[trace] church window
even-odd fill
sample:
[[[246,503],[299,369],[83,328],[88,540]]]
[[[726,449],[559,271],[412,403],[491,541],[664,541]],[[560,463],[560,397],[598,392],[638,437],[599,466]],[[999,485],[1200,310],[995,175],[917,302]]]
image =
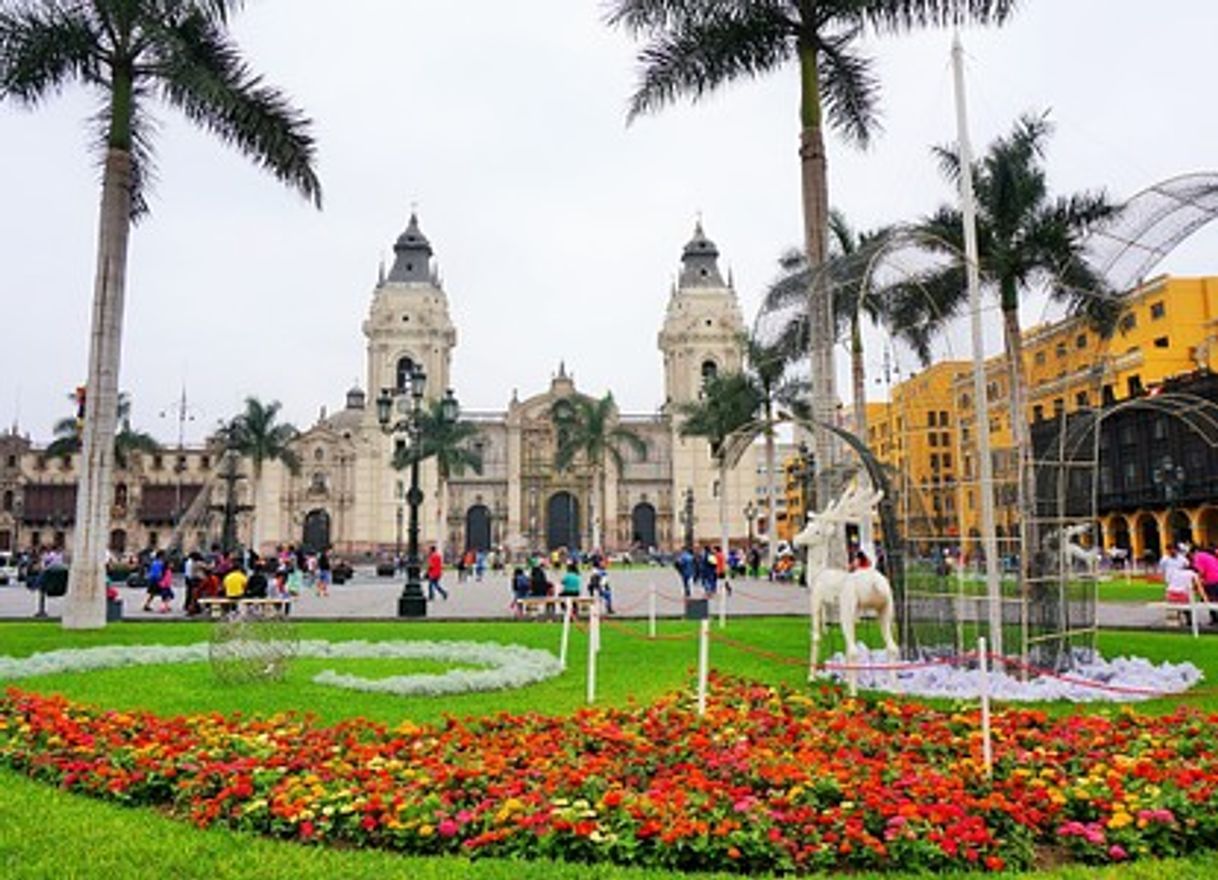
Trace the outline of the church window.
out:
[[[325,454],[323,447],[317,447],[314,452],[314,456],[315,460],[319,462],[324,460]]]
[[[703,386],[717,377],[718,368],[716,363],[712,360],[705,360],[701,366],[701,374]]]
[[[410,386],[410,378],[415,369],[415,362],[411,357],[406,356],[399,359],[396,365],[395,384],[394,389],[400,393],[408,391]]]

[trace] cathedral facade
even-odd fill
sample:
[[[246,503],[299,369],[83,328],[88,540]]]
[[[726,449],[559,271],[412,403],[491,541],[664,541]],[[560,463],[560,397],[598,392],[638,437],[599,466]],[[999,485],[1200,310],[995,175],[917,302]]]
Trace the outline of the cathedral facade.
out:
[[[433,459],[421,465],[420,541],[423,547],[439,543],[447,552],[503,547],[517,552],[565,547],[589,550],[594,532],[608,552],[683,544],[689,509],[695,541],[719,543],[721,506],[733,541],[748,534],[744,507],[757,494],[757,467],[750,449],[722,486],[706,440],[680,437],[680,405],[697,399],[707,377],[742,369],[744,321],[734,289],[719,273],[717,249],[699,225],[682,252],[679,278],[669,294],[658,337],[666,397],[653,413],[616,413],[615,419],[643,439],[645,450],[625,450],[622,469],[604,461],[604,492],[593,491],[594,468],[579,459],[565,471],[556,468],[557,433],[553,416],[581,392],[566,364],[559,364],[548,387],[524,398],[514,392],[503,411],[462,413],[479,428],[471,444],[483,461],[480,474],[467,470],[441,482]],[[373,400],[382,393],[404,394],[416,366],[426,372],[425,402],[440,399],[448,389],[459,337],[449,314],[448,295],[433,268],[433,249],[414,215],[395,242],[393,267],[379,278],[362,328],[366,343],[366,386],[349,390],[343,407],[303,432],[294,443],[302,466],[295,476],[278,464],[267,468],[256,503],[263,547],[281,542],[330,547],[346,555],[389,552],[406,545],[408,471],[391,467],[396,445],[405,439],[381,428]]]

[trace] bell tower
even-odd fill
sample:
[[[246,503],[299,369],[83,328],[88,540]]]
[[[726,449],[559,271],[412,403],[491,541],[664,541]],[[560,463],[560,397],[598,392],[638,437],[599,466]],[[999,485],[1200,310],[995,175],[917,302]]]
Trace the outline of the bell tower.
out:
[[[374,401],[385,388],[392,394],[409,394],[409,375],[420,365],[426,376],[423,406],[442,398],[450,386],[451,358],[458,339],[430,243],[421,230],[417,216],[413,211],[406,227],[394,243],[394,260],[387,276],[382,265],[363,330],[366,340],[367,396]],[[363,421],[366,449],[359,477],[362,492],[375,501],[365,509],[369,521],[361,524],[363,532],[384,546],[395,543],[399,518],[403,516],[408,471],[395,471],[391,465],[397,445],[407,443],[403,435],[385,435],[377,421],[377,406],[365,407]],[[421,466],[420,487],[425,494],[420,516],[422,553],[430,543],[438,542],[442,526],[438,521],[438,477],[434,461],[426,460]]]
[[[671,419],[673,459],[673,507],[678,513],[671,534],[683,537],[685,528],[678,518],[687,490],[694,492],[694,540],[718,543],[721,538],[719,524],[719,495],[725,491],[730,534],[739,536],[743,529],[742,509],[756,483],[751,451],[728,474],[727,486],[720,486],[717,466],[711,455],[709,443],[701,438],[680,436],[681,406],[698,401],[705,383],[713,376],[737,372],[743,368],[745,323],[730,279],[725,283],[718,266],[719,250],[706,235],[699,220],[690,241],[684,246],[679,277],[671,291],[658,343],[664,361],[665,399],[663,410]]]
[[[683,250],[681,270],[676,285],[672,288],[663,325],[657,342],[664,359],[665,391],[665,410],[698,399],[704,382],[714,375],[737,372],[742,368],[744,323],[738,301],[730,282],[725,283],[718,268],[719,250],[707,237],[699,220],[692,237]]]

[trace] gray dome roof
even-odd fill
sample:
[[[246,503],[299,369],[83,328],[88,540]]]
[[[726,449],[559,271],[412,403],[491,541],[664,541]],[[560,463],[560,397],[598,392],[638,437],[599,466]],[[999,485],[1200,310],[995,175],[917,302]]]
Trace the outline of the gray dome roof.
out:
[[[413,211],[406,230],[401,233],[394,244],[395,260],[387,278],[391,282],[426,282],[430,280],[430,258],[433,252],[430,243],[419,227],[417,216]]]
[[[724,283],[718,269],[717,260],[719,252],[716,246],[705,234],[700,219],[696,225],[692,239],[684,247],[682,258],[682,269],[679,280],[679,288],[704,287],[723,287]]]

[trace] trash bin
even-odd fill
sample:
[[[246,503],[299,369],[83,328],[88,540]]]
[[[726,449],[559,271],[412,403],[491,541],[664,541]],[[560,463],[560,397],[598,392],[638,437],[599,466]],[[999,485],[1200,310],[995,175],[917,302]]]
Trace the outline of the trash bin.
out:
[[[37,586],[45,596],[52,598],[62,597],[66,594],[68,583],[68,566],[54,565],[43,570],[38,579]]]

